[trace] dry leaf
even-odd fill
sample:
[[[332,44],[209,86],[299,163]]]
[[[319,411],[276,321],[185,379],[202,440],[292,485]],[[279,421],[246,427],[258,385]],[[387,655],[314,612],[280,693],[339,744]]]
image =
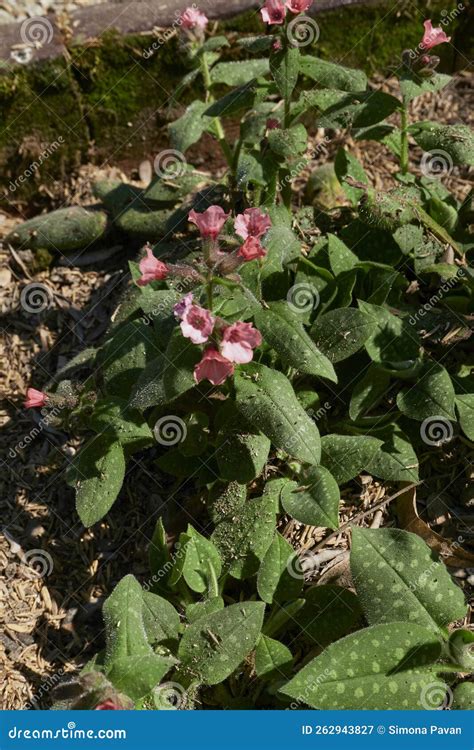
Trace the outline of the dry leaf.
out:
[[[447,566],[463,568],[466,567],[472,567],[474,563],[474,554],[462,548],[458,541],[451,541],[444,538],[433,530],[419,517],[416,506],[416,488],[413,487],[405,493],[400,496],[397,501],[397,514],[401,528],[416,534],[422,538],[428,546],[440,555]]]

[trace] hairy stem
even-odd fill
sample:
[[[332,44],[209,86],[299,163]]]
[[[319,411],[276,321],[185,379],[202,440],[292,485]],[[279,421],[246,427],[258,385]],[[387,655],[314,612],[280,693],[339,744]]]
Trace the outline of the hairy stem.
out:
[[[408,101],[404,98],[402,102],[401,115],[401,144],[400,165],[402,174],[407,174],[409,170],[409,160],[408,137]]]

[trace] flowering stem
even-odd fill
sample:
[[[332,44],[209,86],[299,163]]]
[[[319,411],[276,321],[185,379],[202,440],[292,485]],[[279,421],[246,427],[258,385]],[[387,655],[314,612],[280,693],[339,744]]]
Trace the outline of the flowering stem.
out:
[[[409,162],[408,137],[408,104],[407,99],[403,98],[401,110],[401,142],[400,165],[402,174],[408,174]]]
[[[212,313],[213,307],[213,280],[212,273],[213,272],[209,271],[207,281],[206,287],[207,297],[208,308]]]
[[[226,140],[225,133],[220,117],[214,117],[213,122],[217,138],[229,167],[233,172],[234,166],[234,161],[232,151]],[[211,92],[212,83],[208,63],[204,52],[200,57],[200,66],[206,92],[206,102],[211,103],[215,100]]]

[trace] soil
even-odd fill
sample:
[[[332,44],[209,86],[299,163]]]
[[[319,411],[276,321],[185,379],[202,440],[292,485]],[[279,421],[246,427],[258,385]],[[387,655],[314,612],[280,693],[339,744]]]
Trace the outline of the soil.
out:
[[[120,500],[104,520],[88,531],[82,527],[75,510],[73,493],[65,481],[65,471],[79,444],[54,428],[38,429],[38,416],[21,408],[27,386],[43,387],[75,354],[100,341],[120,296],[128,283],[126,247],[101,264],[66,267],[57,260],[41,268],[28,253],[17,254],[4,245],[1,250],[0,299],[3,332],[1,386],[5,399],[0,415],[2,463],[0,509],[3,528],[0,540],[0,709],[49,707],[52,689],[58,682],[74,674],[103,644],[103,630],[100,612],[101,603],[124,574],[132,572],[142,581],[147,575],[146,547],[161,507],[161,491],[140,455],[129,469]],[[440,451],[438,462],[429,468],[429,479],[419,492],[418,509],[433,530],[451,539],[461,534],[468,544],[474,540],[467,524],[472,507],[472,451],[466,443],[456,451]],[[282,529],[297,550],[314,553],[321,544],[326,552],[315,575],[317,581],[348,580],[347,554],[349,538],[345,530],[324,542],[328,530],[304,526],[292,520],[282,524]],[[374,526],[395,524],[391,503],[374,510],[397,489],[363,475],[345,491],[341,523],[356,518],[361,523]],[[446,95],[419,99],[417,117],[474,125],[474,75],[459,74]],[[377,187],[390,187],[396,164],[389,152],[375,144],[349,142],[348,146],[361,161]],[[94,167],[86,167],[66,182],[47,190],[51,206],[91,200],[90,182],[98,174]],[[49,302],[39,314],[27,312],[21,304],[22,290],[37,283]],[[446,183],[461,199],[472,184],[467,170],[454,169]],[[342,137],[334,136],[306,172],[332,158]],[[474,572],[472,568],[453,567],[452,571],[464,586]],[[3,214],[0,233],[4,237],[17,220]],[[412,149],[414,172],[418,169],[420,153]],[[124,177],[138,179],[138,163]],[[324,133],[314,136],[313,147],[319,145]],[[393,91],[394,81],[386,81],[384,89]],[[305,175],[295,183],[303,188]]]

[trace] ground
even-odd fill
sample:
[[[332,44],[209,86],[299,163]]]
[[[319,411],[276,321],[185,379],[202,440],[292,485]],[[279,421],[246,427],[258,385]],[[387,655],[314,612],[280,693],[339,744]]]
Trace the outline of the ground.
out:
[[[0,386],[6,397],[2,411],[0,515],[4,529],[0,537],[0,669],[5,675],[0,686],[0,708],[7,709],[50,705],[52,687],[67,674],[74,674],[104,642],[99,606],[123,574],[132,572],[142,580],[147,576],[146,548],[160,504],[160,495],[151,494],[147,467],[138,460],[129,472],[120,500],[103,521],[90,530],[84,530],[75,513],[73,491],[66,485],[64,473],[78,444],[53,428],[38,430],[32,414],[21,407],[28,386],[42,387],[77,353],[100,340],[123,290],[127,287],[127,248],[123,248],[104,262],[70,267],[57,260],[40,269],[28,253],[17,254],[5,245],[1,250],[0,305],[4,337]],[[433,531],[452,539],[462,535],[467,544],[473,540],[468,524],[473,502],[472,449],[466,442],[454,454],[448,447],[428,469],[428,480],[419,491],[418,510]],[[348,580],[347,556],[348,540],[344,530],[326,539],[327,531],[290,521],[281,528],[297,549],[311,554],[312,577],[319,581]],[[390,504],[382,505],[398,487],[386,486],[368,476],[361,476],[345,493],[341,523],[356,518],[359,523],[376,526],[394,523]],[[417,100],[417,116],[423,119],[474,124],[474,75],[459,74],[446,94]],[[390,154],[377,144],[345,143],[359,157],[377,188],[389,185],[396,166]],[[90,183],[98,170],[86,166],[76,175],[47,191],[51,205],[90,201]],[[22,290],[33,283],[47,289],[47,306],[39,315],[25,311],[20,302]],[[324,149],[317,149],[325,134],[317,133],[313,145],[318,154],[312,168],[331,158],[342,140],[337,134],[328,140]],[[469,172],[454,170],[445,183],[462,198],[470,188]],[[453,572],[465,586],[474,571],[474,561],[471,568],[453,564]],[[16,220],[5,214],[0,227],[4,237]],[[457,506],[456,520],[447,513],[443,493]],[[413,148],[413,165],[416,171],[421,153]],[[137,176],[138,162],[125,177]],[[383,87],[391,92],[395,82],[388,80]],[[303,187],[303,177],[295,185]]]

